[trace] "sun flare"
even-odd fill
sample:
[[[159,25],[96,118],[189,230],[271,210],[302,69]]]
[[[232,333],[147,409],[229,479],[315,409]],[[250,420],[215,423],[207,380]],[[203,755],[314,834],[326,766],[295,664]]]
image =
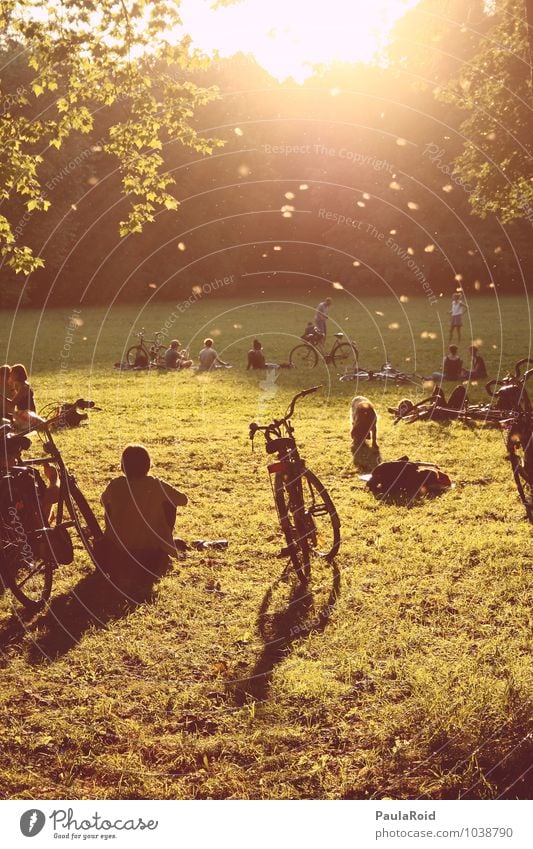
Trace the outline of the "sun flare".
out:
[[[290,77],[299,82],[311,75],[314,66],[330,64],[337,61],[349,63],[373,61],[386,45],[392,28],[398,19],[419,0],[330,0],[326,3],[314,0],[241,0],[236,5],[212,10],[213,0],[182,0],[180,11],[185,30],[192,36],[194,45],[208,53],[217,50],[223,56],[230,56],[238,52],[251,53],[259,64],[280,81]]]

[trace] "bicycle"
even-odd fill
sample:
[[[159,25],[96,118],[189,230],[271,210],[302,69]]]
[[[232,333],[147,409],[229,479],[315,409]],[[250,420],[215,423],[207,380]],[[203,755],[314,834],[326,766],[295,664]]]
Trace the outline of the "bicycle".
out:
[[[286,548],[282,549],[281,555],[288,555],[301,583],[306,585],[311,575],[311,557],[315,555],[329,562],[333,561],[340,547],[340,520],[330,495],[316,475],[307,468],[305,461],[300,455],[294,436],[294,428],[291,422],[296,403],[299,399],[317,391],[321,387],[317,386],[298,393],[292,400],[285,415],[265,426],[252,422],[249,427],[249,435],[253,445],[254,436],[260,431],[264,433],[267,455],[277,454],[277,459],[267,467],[269,474],[280,525],[286,541]]]
[[[161,357],[162,353],[165,349],[164,345],[160,343],[160,339],[163,334],[160,332],[154,332],[155,340],[149,340],[144,338],[145,331],[143,327],[140,332],[136,334],[139,338],[139,342],[135,345],[129,348],[126,355],[126,360],[129,366],[146,367],[153,366],[157,366]]]
[[[25,433],[16,433],[10,424],[0,427],[0,465],[2,473],[0,484],[0,582],[31,612],[39,611],[50,597],[54,570],[59,565],[73,563],[74,550],[69,530],[74,529],[93,562],[97,566],[95,548],[103,534],[91,508],[79,488],[74,477],[68,470],[53,437],[54,428],[70,413],[73,422],[76,410],[95,409],[94,402],[80,399],[73,404],[65,405],[60,413],[45,421],[31,416]],[[37,431],[43,442],[44,457],[22,459],[22,452],[30,448],[31,442],[26,433]],[[38,469],[41,465],[50,482],[50,487],[46,486]]]
[[[422,379],[419,375],[402,372],[397,370],[387,361],[380,369],[375,371],[356,367],[354,371],[343,375],[339,379],[340,383],[354,380],[364,382],[374,382],[393,383],[397,385],[405,384],[409,383],[420,386]]]
[[[350,341],[341,342],[345,335],[340,332],[335,334],[335,341],[329,353],[322,350],[323,338],[319,333],[308,340],[304,340],[290,351],[289,362],[293,367],[312,368],[317,366],[320,356],[326,364],[332,363],[336,366],[355,371],[358,361],[358,350],[354,343]]]

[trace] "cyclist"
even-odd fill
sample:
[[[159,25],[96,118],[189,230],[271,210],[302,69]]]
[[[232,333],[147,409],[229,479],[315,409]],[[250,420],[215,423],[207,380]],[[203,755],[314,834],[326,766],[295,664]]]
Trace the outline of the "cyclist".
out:
[[[186,495],[158,478],[150,475],[151,458],[145,446],[132,444],[123,449],[121,467],[124,474],[111,480],[101,497],[105,512],[106,525],[104,535],[106,546],[104,552],[105,566],[130,568],[136,563],[148,568],[159,566],[167,560],[168,555],[173,556],[186,547],[182,540],[174,540],[172,534],[177,507],[187,505],[188,499]]]

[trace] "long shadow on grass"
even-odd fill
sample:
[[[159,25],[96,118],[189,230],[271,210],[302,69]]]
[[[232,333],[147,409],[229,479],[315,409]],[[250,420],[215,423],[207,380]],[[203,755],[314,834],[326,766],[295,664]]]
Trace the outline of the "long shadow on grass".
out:
[[[103,629],[109,622],[126,616],[138,606],[152,597],[154,585],[169,567],[154,572],[141,571],[135,575],[135,579],[113,583],[103,574],[97,570],[82,579],[74,589],[52,599],[45,611],[35,622],[29,622],[27,618],[15,616],[0,633],[0,648],[12,648],[17,644],[22,644],[27,634],[35,630],[36,634],[29,649],[29,662],[35,664],[53,660],[63,655],[75,646],[90,628]]]
[[[273,614],[268,613],[274,591],[279,584],[279,579],[267,590],[258,612],[257,626],[264,643],[263,650],[250,676],[236,683],[233,688],[237,704],[242,705],[249,701],[262,701],[266,699],[272,675],[276,667],[286,658],[294,642],[304,639],[311,633],[322,633],[329,623],[340,591],[340,572],[335,565],[333,571],[333,583],[326,602],[318,610],[314,610],[314,598],[309,589],[298,584],[293,586],[286,608]]]

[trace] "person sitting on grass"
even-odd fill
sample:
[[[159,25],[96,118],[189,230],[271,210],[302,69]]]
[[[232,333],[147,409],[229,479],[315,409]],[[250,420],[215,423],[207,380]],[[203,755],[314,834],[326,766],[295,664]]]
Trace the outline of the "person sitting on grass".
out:
[[[443,380],[458,381],[462,379],[462,361],[458,354],[458,347],[450,344],[447,356],[444,358],[443,363],[442,372],[436,372],[432,374],[432,379],[438,382]]]
[[[34,393],[28,382],[28,376],[26,368],[21,364],[16,364],[11,369],[7,381],[7,385],[9,392],[9,397],[3,396],[3,409],[10,415],[16,417],[18,413],[25,414],[31,412],[35,413]],[[24,419],[24,414],[19,418]]]
[[[188,351],[185,349],[181,349],[181,342],[178,340],[172,340],[169,347],[166,351],[164,357],[164,364],[166,369],[178,369],[187,368],[192,366],[192,361],[188,356]]]
[[[167,483],[149,474],[152,459],[144,445],[130,444],[123,451],[121,461],[123,475],[112,479],[101,496],[101,502],[105,510],[104,559],[103,570],[120,574],[121,569],[134,570],[136,566],[149,572],[168,565],[168,556],[175,556],[186,548],[186,544],[181,540],[173,538],[173,529],[176,516],[176,507],[187,506],[188,500],[186,495]]]
[[[248,357],[247,370],[254,369],[254,370],[271,369],[276,369],[284,367],[274,363],[266,363],[261,342],[259,340],[255,339],[253,343],[253,347],[248,351]]]
[[[204,347],[200,352],[198,357],[199,361],[198,371],[208,371],[214,368],[221,367],[229,367],[229,364],[223,361],[219,356],[213,346],[213,339],[207,337],[204,341]]]
[[[472,345],[469,349],[471,356],[470,370],[463,370],[463,379],[473,379],[471,380],[483,379],[488,376],[484,360],[479,354],[476,346]]]

